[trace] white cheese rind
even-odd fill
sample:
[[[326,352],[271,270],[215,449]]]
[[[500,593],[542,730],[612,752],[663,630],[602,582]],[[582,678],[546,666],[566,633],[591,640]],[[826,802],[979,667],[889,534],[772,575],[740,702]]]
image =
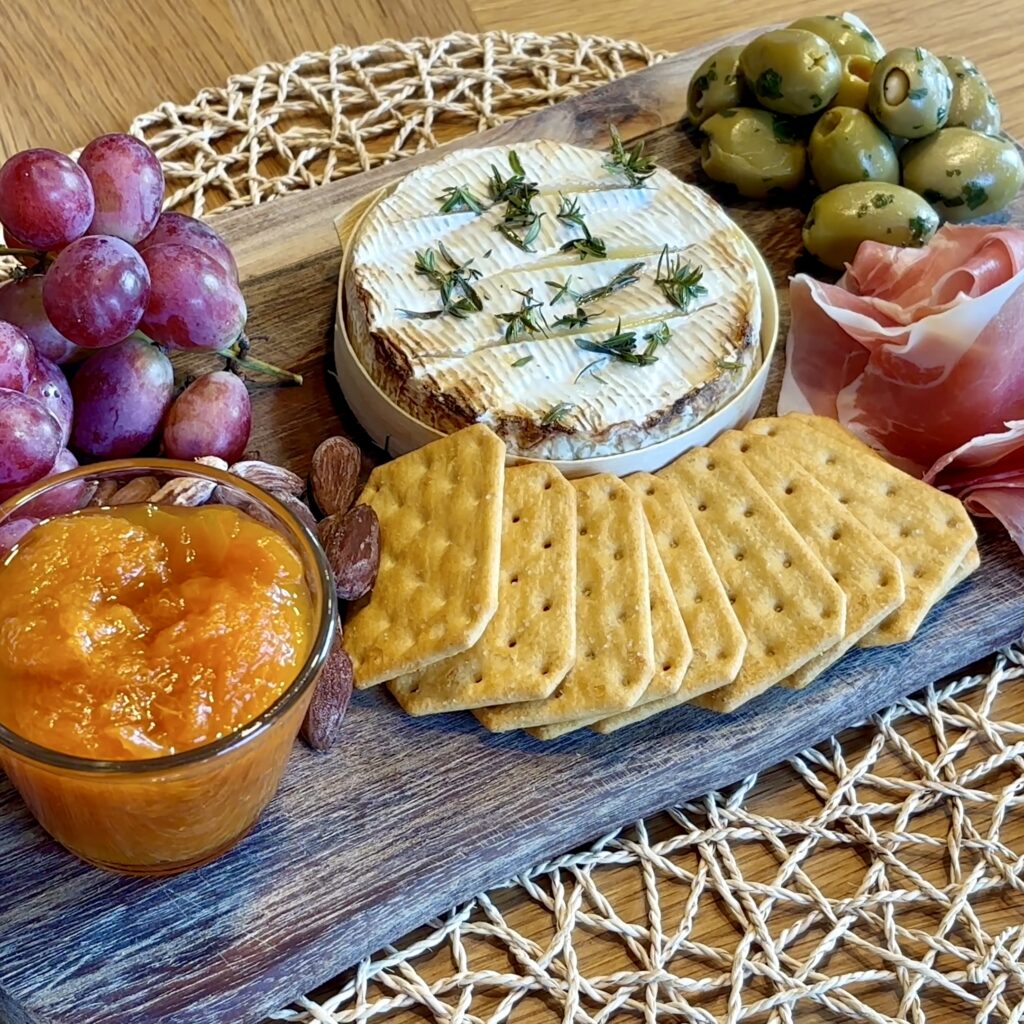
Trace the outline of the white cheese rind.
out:
[[[409,175],[372,211],[355,242],[346,286],[347,326],[356,355],[376,382],[400,407],[436,429],[446,431],[483,421],[501,434],[515,454],[574,460],[632,450],[685,430],[719,408],[744,385],[760,361],[760,298],[756,268],[743,234],[709,197],[660,168],[644,189],[627,188],[622,178],[604,167],[605,154],[542,140],[515,146],[529,178],[541,186],[533,208],[544,214],[533,254],[524,252],[493,229],[503,216],[503,203],[477,214],[438,214],[438,198],[449,185],[467,185],[484,200],[492,164],[508,175],[508,147],[458,151]],[[482,276],[474,282],[485,309],[461,319],[449,315],[428,319],[410,317],[402,310],[427,311],[439,307],[437,288],[414,270],[415,253],[441,242],[460,260],[471,259]],[[583,331],[549,327],[575,306],[568,297],[551,306],[554,289],[570,275],[576,293],[599,287],[633,263],[642,263],[638,281],[587,306],[592,319]],[[701,266],[706,292],[685,312],[670,304],[655,281],[659,256],[666,245],[672,255]],[[621,330],[636,330],[641,351],[647,334],[664,322],[670,329],[669,343],[657,347],[657,362],[642,366],[602,357],[577,345],[609,338],[621,320]],[[608,259],[584,261],[558,250],[580,230],[555,218],[562,193],[577,199],[592,234],[606,241]],[[495,314],[516,311],[528,290],[544,304],[549,331],[506,342],[505,325]],[[570,406],[562,416],[551,418],[552,408]]]

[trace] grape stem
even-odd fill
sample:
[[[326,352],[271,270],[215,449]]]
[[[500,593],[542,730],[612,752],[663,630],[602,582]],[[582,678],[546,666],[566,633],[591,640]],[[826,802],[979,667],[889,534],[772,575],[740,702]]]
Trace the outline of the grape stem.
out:
[[[40,251],[24,248],[18,248],[0,245],[0,256],[8,256],[34,258],[40,261],[44,261],[48,258],[48,254],[44,251]]]
[[[289,371],[260,359],[254,357],[249,354],[251,342],[243,333],[233,345],[217,352],[228,361],[229,369],[241,368],[275,377],[296,385],[303,385],[303,375]]]

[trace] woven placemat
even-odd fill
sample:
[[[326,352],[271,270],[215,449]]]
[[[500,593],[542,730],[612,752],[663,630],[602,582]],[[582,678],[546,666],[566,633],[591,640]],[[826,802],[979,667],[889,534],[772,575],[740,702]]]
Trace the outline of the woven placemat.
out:
[[[840,736],[726,792],[709,794],[544,865],[468,903],[274,1017],[283,1021],[361,1022],[400,1015],[450,1024],[532,1018],[599,1023],[621,1014],[705,1024],[759,1020],[784,1024],[846,1019],[923,1024],[934,1018],[1022,1024],[1024,1008],[1024,837],[1007,838],[1004,826],[1024,810],[1024,724],[1008,719],[999,704],[1024,676],[1024,651],[1014,648],[971,676],[930,687]],[[575,36],[492,33],[334,49],[258,68],[181,106],[166,103],[131,125],[161,155],[170,187],[169,205],[194,213],[253,205],[381,164],[552,104],[661,58],[640,44]]]

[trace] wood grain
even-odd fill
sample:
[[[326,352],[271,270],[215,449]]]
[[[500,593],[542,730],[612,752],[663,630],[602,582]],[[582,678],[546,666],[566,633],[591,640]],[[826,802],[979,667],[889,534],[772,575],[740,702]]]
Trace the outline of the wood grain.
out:
[[[998,534],[983,541],[985,568],[935,611],[913,644],[897,649],[855,652],[802,695],[775,691],[733,716],[719,717],[688,707],[610,737],[570,736],[546,746],[521,735],[486,735],[467,715],[418,720],[404,717],[382,691],[359,692],[353,702],[343,748],[326,758],[297,748],[282,790],[256,831],[235,852],[196,873],[156,882],[107,876],[83,866],[49,842],[8,787],[0,787],[0,1010],[12,1024],[212,1024],[257,1018],[445,908],[543,858],[666,806],[769,766],[893,700],[1019,636],[1024,625],[1019,552]],[[309,372],[309,386],[260,394],[257,442],[266,453],[301,466],[313,442],[341,426],[321,389],[339,254],[330,219],[341,204],[397,173],[388,168],[223,219],[238,257],[255,322],[275,338],[274,355]],[[485,142],[552,135],[584,143],[600,142],[610,116],[631,136],[644,132],[653,157],[683,176],[692,177],[697,155],[689,135],[677,126],[683,85],[704,53],[701,49],[490,134]],[[723,195],[735,217],[760,246],[780,287],[798,264],[800,209],[739,202]]]

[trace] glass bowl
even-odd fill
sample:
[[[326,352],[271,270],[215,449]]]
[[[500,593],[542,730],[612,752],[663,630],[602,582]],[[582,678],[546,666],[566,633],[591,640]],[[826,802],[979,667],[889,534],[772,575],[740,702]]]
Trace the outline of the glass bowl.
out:
[[[161,484],[181,476],[212,481],[221,489],[216,498],[240,507],[284,536],[302,561],[312,602],[314,637],[306,662],[281,696],[252,721],[216,741],[175,754],[146,759],[107,761],[69,755],[31,742],[0,723],[0,765],[42,827],[71,853],[103,869],[138,875],[169,875],[208,863],[234,846],[255,823],[276,791],[336,631],[337,603],[330,570],[316,536],[285,507],[258,486],[219,470],[190,462],[138,458],[85,466],[45,479],[0,506],[0,527],[26,515],[26,505],[64,486],[85,484],[86,495],[111,480],[121,485],[142,475],[155,476]]]

